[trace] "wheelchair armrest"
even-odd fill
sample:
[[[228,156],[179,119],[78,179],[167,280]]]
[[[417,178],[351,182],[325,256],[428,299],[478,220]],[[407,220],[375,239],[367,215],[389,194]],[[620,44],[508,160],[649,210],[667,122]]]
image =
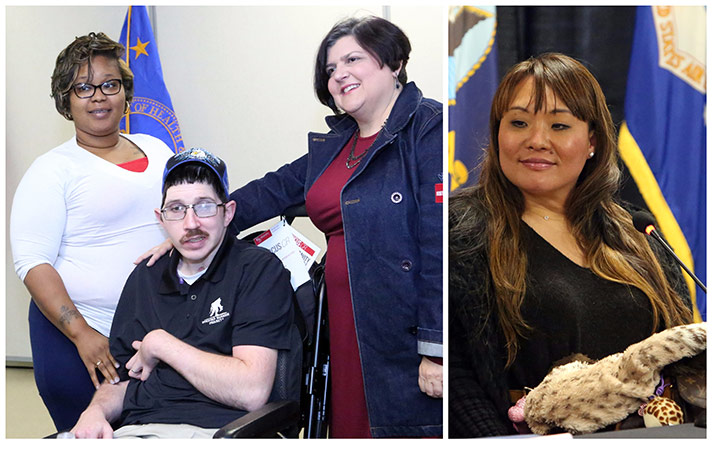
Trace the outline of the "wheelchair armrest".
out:
[[[276,433],[297,424],[300,416],[300,408],[298,403],[294,401],[280,401],[269,403],[255,411],[249,413],[237,419],[221,428],[214,434],[213,438],[244,438],[275,437]]]
[[[288,223],[292,223],[296,217],[307,217],[308,215],[306,209],[305,202],[292,206],[283,211],[281,215],[285,217]]]

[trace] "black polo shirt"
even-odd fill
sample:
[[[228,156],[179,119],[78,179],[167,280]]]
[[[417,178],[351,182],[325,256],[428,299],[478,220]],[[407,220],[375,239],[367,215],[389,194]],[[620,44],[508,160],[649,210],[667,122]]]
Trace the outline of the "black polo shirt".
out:
[[[134,340],[141,340],[150,331],[161,328],[195,348],[216,354],[231,355],[233,347],[239,345],[255,345],[281,350],[290,348],[293,315],[292,290],[289,273],[272,253],[247,242],[237,240],[228,233],[207,271],[190,286],[177,275],[179,252],[174,250],[161,258],[151,267],[141,264],[136,267],[127,280],[114,317],[110,335],[110,350],[121,366],[119,373],[121,380],[130,380],[124,400],[120,425],[155,423],[184,423],[207,428],[218,428],[245,414],[206,397],[170,366],[161,361],[144,382],[129,378],[125,365],[135,352],[131,345]]]

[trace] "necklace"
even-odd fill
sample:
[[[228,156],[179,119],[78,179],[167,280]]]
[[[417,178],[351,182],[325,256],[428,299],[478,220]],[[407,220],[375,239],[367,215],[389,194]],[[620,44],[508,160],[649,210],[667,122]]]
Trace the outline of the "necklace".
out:
[[[531,213],[542,218],[543,220],[548,222],[552,220],[553,221],[559,220],[560,221],[564,220],[564,217],[552,217],[548,214],[544,214],[530,210]]]
[[[350,169],[354,167],[359,164],[364,157],[377,139],[377,138],[384,127],[384,124],[380,131],[376,135],[371,144],[359,155],[355,155],[355,151],[356,147],[359,137],[359,128],[354,135],[350,153],[346,161],[346,168]]]
[[[354,135],[351,150],[346,161],[346,166],[349,170],[359,164],[363,157],[368,153],[369,147],[365,149],[365,151],[361,154],[356,156],[354,153],[359,136],[359,129]]]

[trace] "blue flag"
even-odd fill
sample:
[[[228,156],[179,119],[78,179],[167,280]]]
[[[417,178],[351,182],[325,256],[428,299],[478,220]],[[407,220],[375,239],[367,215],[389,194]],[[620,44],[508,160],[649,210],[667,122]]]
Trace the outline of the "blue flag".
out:
[[[677,254],[689,268],[693,269],[701,282],[706,280],[706,13],[705,7],[677,6],[644,6],[637,8],[635,32],[628,79],[625,106],[625,122],[621,127],[619,138],[620,153],[650,210],[657,219],[659,227]],[[691,278],[686,277],[695,306],[695,320],[706,320],[706,298],[701,289],[697,289]]]
[[[479,164],[483,148],[489,144],[489,130],[488,125],[491,102],[498,84],[497,63],[497,54],[495,42],[496,24],[496,6],[463,6],[451,8],[449,15],[449,62],[448,66],[449,82],[449,114],[448,159],[451,191],[465,185],[471,185],[477,182],[477,174],[475,170]]]
[[[169,94],[165,86],[158,52],[148,14],[145,6],[130,6],[126,15],[119,42],[125,46],[126,52],[124,59],[134,74],[134,96],[130,108],[130,112],[120,121],[121,133],[142,133],[154,136],[162,140],[176,153],[183,151],[184,146],[178,121],[175,115]]]

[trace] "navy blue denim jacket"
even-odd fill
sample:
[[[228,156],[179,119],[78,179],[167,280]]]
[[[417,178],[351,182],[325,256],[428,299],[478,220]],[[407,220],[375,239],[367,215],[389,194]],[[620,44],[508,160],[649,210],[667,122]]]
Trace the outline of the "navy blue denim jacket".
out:
[[[412,81],[404,87],[383,129],[341,192],[341,205],[351,290],[371,432],[376,437],[401,436],[442,436],[442,400],[428,397],[418,387],[418,368],[422,355],[442,356],[443,328],[442,301],[443,221],[441,196],[443,177],[442,104],[424,97]],[[356,122],[348,115],[328,116],[329,134],[309,133],[309,153],[233,192],[230,197],[239,204],[232,224],[240,231],[280,214],[291,206],[304,203],[308,190],[343,148],[357,128]]]

